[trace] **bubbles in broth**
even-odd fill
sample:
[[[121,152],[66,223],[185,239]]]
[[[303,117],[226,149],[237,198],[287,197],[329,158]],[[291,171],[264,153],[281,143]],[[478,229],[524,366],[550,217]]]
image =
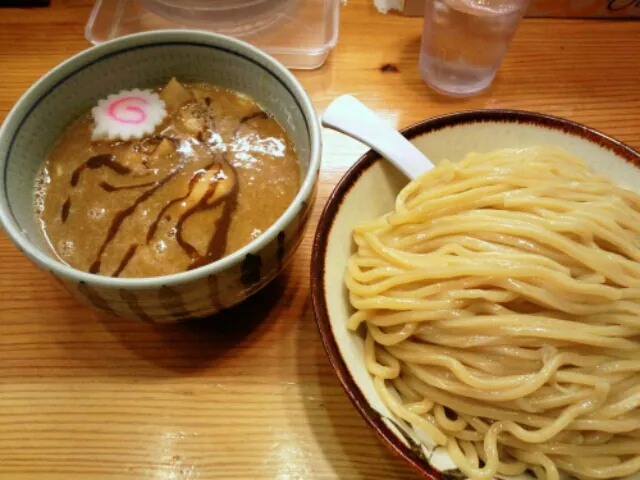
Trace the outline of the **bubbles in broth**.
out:
[[[44,166],[36,177],[35,185],[35,189],[33,202],[33,206],[34,210],[37,215],[41,215],[43,213],[45,206],[45,200],[47,189],[48,184],[50,180],[47,168]]]
[[[73,267],[96,274],[118,277],[149,277],[178,273],[210,263],[241,248],[267,229],[281,216],[293,200],[300,186],[300,169],[294,147],[283,128],[253,100],[236,92],[208,84],[183,84],[174,79],[158,92],[166,108],[166,116],[151,134],[128,140],[95,138],[96,121],[89,112],[68,126],[44,163],[35,185],[34,209],[49,244],[59,259]],[[126,122],[137,122],[137,106],[127,96]]]

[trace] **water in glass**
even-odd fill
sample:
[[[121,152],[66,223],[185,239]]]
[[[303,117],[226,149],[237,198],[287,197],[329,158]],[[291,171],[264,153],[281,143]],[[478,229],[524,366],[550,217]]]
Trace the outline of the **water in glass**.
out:
[[[445,94],[463,96],[475,94],[487,88],[491,83],[528,4],[528,0],[426,0],[425,16],[420,58],[420,71],[423,78],[432,88]]]

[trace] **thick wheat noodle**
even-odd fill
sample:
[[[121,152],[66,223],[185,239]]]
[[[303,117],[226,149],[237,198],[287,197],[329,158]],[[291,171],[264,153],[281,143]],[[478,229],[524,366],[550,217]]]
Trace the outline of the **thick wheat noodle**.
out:
[[[581,161],[559,148],[545,146],[469,155],[457,164],[445,161],[401,190],[392,213],[354,228],[355,254],[349,259],[345,281],[355,312],[346,325],[365,334],[364,361],[380,397],[394,415],[419,430],[443,447],[463,474],[475,479],[488,480],[497,475],[519,475],[528,471],[540,479],[558,480],[563,471],[578,478],[608,479],[640,473],[640,196],[590,171]]]

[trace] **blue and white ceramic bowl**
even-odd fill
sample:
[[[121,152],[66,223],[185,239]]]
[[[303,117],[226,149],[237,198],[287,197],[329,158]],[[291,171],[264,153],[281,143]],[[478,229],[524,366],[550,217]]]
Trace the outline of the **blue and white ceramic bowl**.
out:
[[[55,276],[70,292],[82,301],[108,314],[154,322],[170,322],[209,315],[240,302],[266,285],[280,272],[299,244],[305,229],[314,200],[321,157],[321,129],[311,101],[295,77],[281,64],[252,46],[234,39],[205,32],[183,31],[155,31],[121,38],[84,51],[56,67],[27,91],[10,112],[0,131],[0,222],[9,237],[32,261]],[[281,123],[291,138],[298,152],[303,182],[295,199],[282,216],[262,235],[240,250],[213,263],[191,271],[162,277],[133,279],[98,276],[77,270],[56,260],[50,253],[39,230],[33,208],[33,189],[35,176],[48,152],[67,125],[111,92],[138,87],[154,87],[168,81],[173,76],[189,81],[203,81],[234,89],[252,97]]]

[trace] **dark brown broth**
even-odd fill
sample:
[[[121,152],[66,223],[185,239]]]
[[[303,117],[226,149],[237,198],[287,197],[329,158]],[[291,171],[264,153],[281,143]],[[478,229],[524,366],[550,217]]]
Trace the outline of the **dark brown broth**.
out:
[[[279,218],[297,193],[300,182],[300,170],[294,147],[281,126],[252,100],[229,90],[209,85],[184,85],[191,99],[178,105],[167,102],[169,116],[153,136],[140,140],[121,142],[91,142],[93,123],[90,113],[78,119],[67,128],[45,163],[37,183],[36,204],[42,230],[55,254],[64,262],[76,268],[103,275],[129,277],[151,277],[186,271],[214,261],[242,247],[258,236]]]

